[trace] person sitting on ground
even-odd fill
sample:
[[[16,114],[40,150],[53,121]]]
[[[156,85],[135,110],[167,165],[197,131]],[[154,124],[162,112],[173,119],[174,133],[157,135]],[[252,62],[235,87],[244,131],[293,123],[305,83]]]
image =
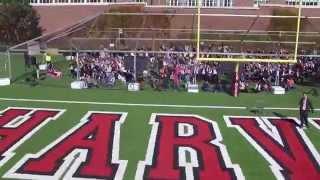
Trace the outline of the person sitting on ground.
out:
[[[248,83],[244,81],[240,80],[239,84],[239,88],[241,92],[248,92],[249,91],[248,88]]]
[[[287,90],[294,89],[295,83],[292,77],[291,77],[287,79]]]
[[[58,70],[55,69],[53,64],[51,63],[48,67],[47,71],[47,75],[53,78],[58,78],[58,79],[62,78],[62,72]]]
[[[98,87],[97,82],[95,79],[90,76],[87,76],[85,80],[87,84],[88,89],[89,88]]]

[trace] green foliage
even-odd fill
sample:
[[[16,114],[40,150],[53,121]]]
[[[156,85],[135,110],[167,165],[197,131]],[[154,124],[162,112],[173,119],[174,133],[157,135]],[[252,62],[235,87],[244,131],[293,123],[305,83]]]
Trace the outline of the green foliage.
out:
[[[39,20],[40,18],[37,13],[32,7],[28,5],[26,1],[1,1],[4,3],[0,7],[0,44],[13,45],[26,41],[41,35],[42,30],[39,26]]]
[[[140,6],[115,6],[110,9],[107,13],[115,13],[112,15],[108,14],[98,17],[95,21],[91,26],[89,33],[89,37],[96,37],[111,36],[115,34],[109,34],[106,32],[110,32],[111,29],[123,29],[126,36],[133,37],[137,36],[140,33],[137,31],[132,31],[132,29],[147,28],[155,28],[166,29],[170,28],[171,24],[171,20],[170,16],[160,15],[156,16],[152,15],[130,15],[126,14],[118,15],[121,13],[145,13],[144,7]],[[130,32],[127,32],[126,29],[131,29]]]
[[[142,26],[143,20],[143,16],[123,15],[116,15],[116,13],[139,13],[143,12],[143,7],[137,6],[118,6],[112,8],[107,12],[110,13],[115,13],[115,15],[106,14],[99,17],[96,20],[91,27],[91,28],[89,32],[89,37],[102,37],[108,35],[106,32],[112,28],[139,28]]]
[[[0,3],[5,4],[23,4],[28,5],[29,4],[29,0],[0,0]]]
[[[270,20],[269,31],[296,31],[297,29],[297,18],[273,18]],[[273,9],[273,16],[298,16],[298,10],[296,9],[291,9],[275,8],[277,9]],[[303,27],[304,23],[305,23],[303,19],[301,19],[301,26],[300,28],[302,31]]]
[[[268,29],[269,33],[269,40],[281,42],[284,41],[288,41],[295,42],[296,36],[297,26],[298,18],[272,18],[271,17],[270,22]],[[298,9],[296,8],[277,8],[273,9],[273,16],[298,16]],[[304,26],[305,28],[306,21],[305,19],[301,19],[300,24],[300,31],[303,31]],[[282,47],[285,47],[289,49],[293,49],[293,46],[290,46],[290,44],[282,44]]]

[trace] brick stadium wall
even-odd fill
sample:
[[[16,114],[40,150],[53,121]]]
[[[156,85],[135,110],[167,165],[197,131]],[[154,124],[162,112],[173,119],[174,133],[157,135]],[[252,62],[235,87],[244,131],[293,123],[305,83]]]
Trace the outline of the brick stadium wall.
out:
[[[45,29],[45,32],[51,32],[58,29],[72,24],[86,17],[95,15],[95,14],[106,11],[111,7],[109,6],[54,6],[50,7],[46,6],[39,6],[35,8],[41,17],[40,22],[41,26]],[[216,17],[212,18],[206,17],[202,17],[202,28],[220,29],[239,30],[245,30],[249,28],[253,20],[249,18],[245,18],[235,17],[232,18],[228,17]],[[211,14],[209,13],[244,14],[248,14],[271,15],[274,7],[269,7],[265,7],[257,8],[243,8],[239,9],[235,8],[214,8],[202,9],[202,13]],[[188,18],[178,16],[171,19],[172,28],[196,28],[196,16]],[[195,13],[197,10],[189,8],[188,9],[176,8],[172,8],[146,7],[145,10],[147,12],[159,12],[182,13]],[[255,24],[252,28],[252,30],[266,30],[269,25],[269,20],[260,18]],[[312,25],[308,24],[304,27],[306,31],[320,31],[320,25],[319,20],[309,20],[314,23]],[[302,11],[305,16],[320,16],[320,8],[309,8]]]
[[[248,7],[253,6],[253,1],[251,0],[234,0],[233,2],[233,6],[240,6],[238,7],[243,6],[244,6]]]
[[[254,1],[252,0],[233,0],[233,6],[236,7],[252,7],[254,5]],[[147,3],[151,5],[165,5],[167,1],[165,0],[147,0]],[[286,0],[269,0],[271,3],[276,4],[284,4],[282,5],[286,4]]]
[[[84,18],[89,16],[93,16],[98,13],[106,11],[108,8],[108,6],[35,6],[34,8],[38,13],[40,16],[40,23],[41,27],[46,31],[44,32],[52,32],[58,29],[66,26],[71,25],[80,20]]]
[[[249,7],[254,5],[254,1],[252,0],[234,0],[233,2],[233,6],[242,7],[240,6],[245,6]],[[283,5],[287,4],[286,1],[287,0],[269,0],[269,4],[279,4]]]

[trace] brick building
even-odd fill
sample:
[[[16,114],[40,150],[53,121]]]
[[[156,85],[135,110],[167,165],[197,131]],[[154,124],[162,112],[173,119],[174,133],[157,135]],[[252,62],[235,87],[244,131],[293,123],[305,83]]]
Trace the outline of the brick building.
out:
[[[126,6],[140,5],[144,7],[144,12],[179,13],[187,13],[196,14],[196,0],[115,0],[30,0],[30,2],[38,12],[41,18],[40,24],[46,32],[51,32],[74,23],[86,17],[93,16],[98,13],[107,12],[110,7],[125,5]],[[296,0],[202,0],[202,13],[209,14],[225,14],[256,15],[272,15],[274,9],[279,8],[284,8],[295,9]],[[247,27],[249,22],[243,19],[236,20],[224,19],[215,18],[215,23],[209,28],[224,29],[243,29],[244,26]],[[302,0],[303,9],[302,14],[303,16],[312,17],[320,17],[320,0]],[[318,31],[314,29],[320,29],[320,23],[316,22],[319,18],[311,19],[313,22],[311,31]],[[258,22],[256,25],[257,30],[262,30],[266,28],[267,22]],[[208,23],[212,25],[212,19],[208,19]],[[183,23],[178,20],[177,25]],[[177,28],[183,28],[183,26],[177,26]],[[183,20],[183,22],[188,22],[188,20]],[[203,22],[207,22],[204,18]]]
[[[151,6],[186,6],[191,7],[196,6],[197,0],[30,0],[31,5],[99,5],[103,5],[113,3],[145,3]],[[297,4],[298,0],[202,0],[202,5],[206,7],[256,7],[260,5],[293,5]],[[320,0],[302,0],[302,4],[305,6],[320,6]]]

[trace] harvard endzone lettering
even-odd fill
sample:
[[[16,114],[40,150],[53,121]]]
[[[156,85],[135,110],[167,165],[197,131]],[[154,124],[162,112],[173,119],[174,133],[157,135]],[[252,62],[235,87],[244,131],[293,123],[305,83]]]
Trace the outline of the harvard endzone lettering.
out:
[[[72,179],[122,179],[126,165],[126,161],[119,160],[120,128],[126,117],[126,113],[94,112],[88,112],[79,123],[56,140],[36,154],[28,154],[4,175],[4,177],[20,179],[41,179],[46,178],[57,179],[61,178]]]
[[[17,148],[28,139],[41,128],[51,120],[55,120],[63,114],[65,110],[57,109],[32,108],[16,107],[9,107],[1,112],[0,119],[0,136],[2,136],[2,139],[0,139],[0,166],[1,166],[14,156],[14,152],[16,148]]]
[[[197,171],[202,168],[203,168],[203,160],[202,156],[205,156],[201,154],[201,150],[200,150],[195,147],[190,147],[193,148],[196,152],[198,157],[197,160],[199,160],[199,165],[198,167],[194,166],[193,171],[196,174],[193,174],[195,178],[200,177],[197,175],[201,171]],[[309,141],[305,143],[301,143],[306,147],[310,147],[310,143],[312,145],[311,141],[306,139],[307,135],[303,134],[302,135],[300,131],[304,132],[303,131],[298,129],[297,133],[301,135],[301,138],[299,138],[299,141],[306,142],[304,141]],[[156,114],[159,116],[163,116],[176,117],[174,116],[190,118],[191,117],[196,117],[204,119],[202,117],[194,115],[180,115],[172,114],[174,115],[166,114]],[[183,138],[183,136],[179,136],[179,132],[177,125],[175,125],[174,136],[174,138]],[[197,128],[193,128],[194,131],[187,137],[190,138],[197,136],[199,133]],[[175,154],[174,162],[178,162],[179,158],[179,154],[177,151],[179,150],[179,146],[178,148],[175,148]],[[212,143],[221,149],[221,147],[223,147],[225,146],[218,141],[213,143]],[[214,132],[206,133],[213,136],[216,129],[220,129],[216,126],[213,126],[215,127],[210,130]],[[178,165],[180,164],[175,163],[176,166],[179,170],[179,167],[182,171],[186,171],[187,168],[185,168]],[[218,161],[223,164],[223,162],[225,163],[222,156],[221,156],[217,158],[223,161]],[[161,131],[161,127],[157,127],[157,125],[153,124],[153,125],[156,129]],[[319,119],[313,119],[315,123],[319,124]],[[314,164],[317,166],[318,165],[319,165],[318,159],[317,159]],[[86,177],[84,176],[80,176],[88,179],[91,178],[95,178],[91,176]],[[78,153],[88,153],[88,155],[91,155],[87,152],[81,151],[78,151]],[[77,171],[73,171],[75,176],[76,179],[77,177]],[[115,134],[120,133],[120,131],[119,131],[111,133],[111,134]],[[182,173],[182,178],[186,178],[186,175]],[[156,120],[156,117],[154,123],[158,122],[159,124],[159,120]],[[183,148],[188,148],[188,146],[180,146]],[[13,126],[13,125],[8,126],[8,128],[14,127]],[[211,121],[210,122],[210,123],[215,124],[215,122]],[[185,124],[194,125],[191,123],[187,123]],[[312,152],[311,152],[311,158],[313,153],[314,154],[316,153]],[[254,117],[253,119],[255,120],[258,118]],[[148,164],[149,163],[145,163],[146,167]],[[154,159],[156,159],[156,156],[154,156]],[[150,149],[148,145],[148,150]],[[273,119],[277,119],[275,118],[270,118]],[[269,131],[272,133],[272,130]],[[282,138],[283,140],[283,136],[281,136]],[[240,168],[239,166],[239,170],[241,170]],[[70,171],[69,176],[71,172],[72,171]],[[297,121],[296,119],[293,120]],[[187,151],[186,149],[183,150]],[[152,117],[154,115],[153,113]],[[220,132],[217,133],[220,134]],[[276,143],[276,141],[273,142]],[[218,145],[216,144],[217,142],[218,144]],[[78,158],[81,159],[81,158],[82,157]],[[192,166],[192,165],[193,164],[189,165]],[[151,136],[150,139],[151,141]],[[221,139],[222,141],[222,136]],[[92,138],[87,138],[90,139]],[[160,142],[155,142],[158,143]],[[312,162],[312,157],[311,160]],[[139,164],[138,167],[139,169]],[[279,177],[281,176],[276,176]],[[237,178],[240,179],[242,178]]]
[[[320,118],[309,118],[310,123],[316,128],[320,130]]]
[[[269,163],[272,171],[277,178],[278,179],[294,179],[299,180],[301,179],[316,180],[320,179],[320,158],[319,154],[311,142],[302,129],[300,129],[297,125],[298,120],[294,118],[268,118],[246,117],[234,117],[224,117],[228,127],[235,127],[254,147]]]
[[[145,160],[139,162],[136,174],[136,180],[143,179],[165,179],[169,178],[174,179],[211,179],[215,178],[222,179],[233,179],[236,177],[239,179],[244,179],[240,167],[231,163],[230,159],[226,150],[225,146],[221,144],[222,138],[216,123],[199,116],[193,115],[159,114],[153,114],[149,124],[153,125]],[[192,162],[187,165],[182,166],[178,163],[185,159],[184,154],[179,154],[180,150],[184,152],[188,149],[193,151],[195,156],[193,159],[197,159],[199,162]],[[178,126],[180,123],[190,125],[194,129],[193,133],[188,136],[179,136],[178,130]],[[183,148],[182,150],[178,148]]]

